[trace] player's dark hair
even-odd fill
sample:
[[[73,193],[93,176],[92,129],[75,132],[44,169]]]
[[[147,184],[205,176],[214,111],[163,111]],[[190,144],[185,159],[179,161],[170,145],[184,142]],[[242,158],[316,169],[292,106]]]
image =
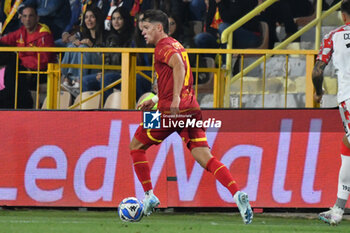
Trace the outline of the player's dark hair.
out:
[[[350,17],[350,1],[348,0],[343,0],[341,6],[341,12],[348,14]]]
[[[146,10],[144,13],[143,21],[150,22],[158,22],[162,24],[164,32],[167,34],[168,34],[169,29],[169,25],[168,18],[167,14],[160,10],[159,10],[149,9],[151,10]]]

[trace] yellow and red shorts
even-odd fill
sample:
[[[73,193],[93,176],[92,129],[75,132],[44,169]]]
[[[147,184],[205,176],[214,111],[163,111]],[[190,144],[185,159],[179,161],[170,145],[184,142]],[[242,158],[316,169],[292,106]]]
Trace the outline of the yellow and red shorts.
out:
[[[174,132],[178,133],[186,144],[189,150],[198,147],[209,147],[207,141],[205,130],[202,126],[201,128],[195,127],[183,127],[185,128],[177,127],[173,127],[165,128],[161,127],[160,129],[144,129],[141,123],[134,135],[136,139],[142,143],[142,144],[150,146],[159,144]],[[191,119],[195,118],[197,120],[202,120],[202,115],[200,110],[191,113]],[[180,118],[176,118],[176,120],[186,120],[186,118]]]

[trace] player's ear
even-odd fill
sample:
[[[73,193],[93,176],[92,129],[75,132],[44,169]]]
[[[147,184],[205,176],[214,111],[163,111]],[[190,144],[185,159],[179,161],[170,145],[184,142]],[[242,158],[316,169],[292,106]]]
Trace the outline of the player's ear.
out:
[[[343,22],[345,23],[346,22],[347,18],[348,17],[345,13],[341,12],[341,17]]]
[[[158,23],[156,27],[158,31],[162,31],[163,29],[163,25],[160,23]]]

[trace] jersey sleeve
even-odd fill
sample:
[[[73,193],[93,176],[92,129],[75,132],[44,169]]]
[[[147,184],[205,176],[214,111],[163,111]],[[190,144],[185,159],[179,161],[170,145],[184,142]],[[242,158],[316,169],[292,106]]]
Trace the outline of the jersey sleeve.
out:
[[[160,62],[168,64],[169,61],[172,55],[178,52],[171,44],[164,44],[164,45],[160,47],[156,52],[155,50],[158,59]]]
[[[333,52],[333,37],[334,33],[329,33],[324,37],[317,57],[316,60],[319,60],[325,62],[327,65],[331,59]]]

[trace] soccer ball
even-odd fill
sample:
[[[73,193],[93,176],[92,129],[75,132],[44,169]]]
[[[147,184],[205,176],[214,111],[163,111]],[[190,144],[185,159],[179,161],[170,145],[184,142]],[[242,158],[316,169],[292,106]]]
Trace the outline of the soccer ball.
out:
[[[123,199],[119,205],[118,209],[118,213],[121,220],[127,222],[137,222],[141,220],[143,216],[143,209],[144,211],[143,203],[136,198],[134,197],[128,197],[124,199]]]

